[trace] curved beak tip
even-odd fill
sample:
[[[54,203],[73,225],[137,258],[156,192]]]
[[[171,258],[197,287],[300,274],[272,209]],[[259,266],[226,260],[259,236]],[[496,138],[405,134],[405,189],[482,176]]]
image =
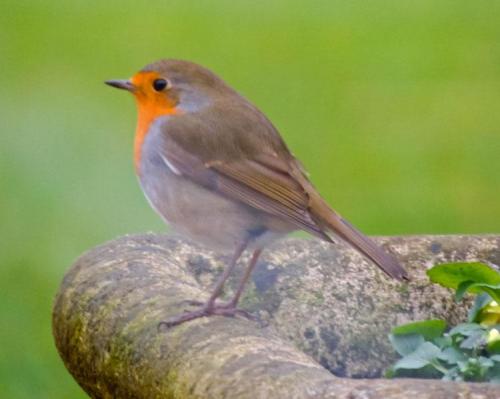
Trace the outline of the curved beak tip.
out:
[[[129,91],[133,91],[134,90],[134,86],[133,85],[130,81],[126,80],[108,80],[104,82],[104,83],[115,88],[121,89]]]

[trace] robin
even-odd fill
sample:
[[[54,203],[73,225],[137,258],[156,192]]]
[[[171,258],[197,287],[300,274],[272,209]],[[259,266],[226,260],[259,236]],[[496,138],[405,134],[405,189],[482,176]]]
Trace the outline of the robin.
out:
[[[340,237],[377,265],[389,276],[399,280],[407,279],[407,273],[392,256],[385,252],[331,208],[314,188],[301,164],[291,153],[277,130],[263,113],[211,71],[192,62],[168,59],[149,64],[129,80],[108,80],[108,85],[131,92],[135,98],[138,110],[138,119],[134,147],[135,169],[145,195],[156,212],[179,233],[217,250],[232,251],[233,255],[206,303],[198,302],[199,308],[168,320],[165,324],[172,326],[201,317],[215,315],[233,316],[246,313],[237,308],[238,301],[263,249],[277,239],[295,230],[304,230],[325,241],[332,242],[334,236]],[[244,250],[252,250],[252,256],[232,300],[226,303],[217,301],[223,290],[224,285]]]

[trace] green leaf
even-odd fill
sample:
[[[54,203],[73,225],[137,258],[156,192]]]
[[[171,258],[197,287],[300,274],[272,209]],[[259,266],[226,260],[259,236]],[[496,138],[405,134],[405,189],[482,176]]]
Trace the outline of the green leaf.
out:
[[[474,334],[479,330],[483,331],[486,329],[479,324],[475,323],[461,323],[456,326],[450,330],[448,334],[452,336],[459,334],[467,337]]]
[[[445,321],[437,319],[432,320],[418,321],[401,325],[393,328],[391,332],[394,336],[414,334],[420,335],[426,340],[431,340],[440,336],[443,334],[447,326]]]
[[[471,286],[475,284],[473,280],[468,280],[460,283],[457,288],[456,291],[455,295],[455,299],[457,302],[462,300],[467,291]]]
[[[450,369],[443,375],[442,379],[446,381],[453,381],[458,379],[459,377],[458,371],[458,367],[454,367]]]
[[[386,378],[392,378],[396,377],[396,373],[394,369],[391,367],[389,367],[386,371],[385,369],[384,376]]]
[[[494,355],[499,357],[497,361],[500,361],[500,340],[499,340],[488,341],[487,346],[488,352],[491,354],[493,354],[492,359]]]
[[[387,378],[419,378],[434,379],[438,379],[442,377],[444,371],[440,372],[436,370],[436,368],[429,364],[429,365],[423,367],[418,369],[402,369],[394,370],[392,369],[387,372],[386,375]]]
[[[500,384],[500,364],[499,362],[495,362],[495,365],[489,369],[487,375],[487,379],[492,383]]]
[[[476,332],[472,333],[464,340],[460,343],[460,348],[465,349],[475,349],[480,347],[486,344],[486,339],[487,335],[485,331],[483,330],[477,330]]]
[[[444,334],[444,335],[433,339],[432,342],[441,348],[445,348],[453,345],[453,341],[452,337],[448,334]]]
[[[488,294],[484,293],[476,297],[473,305],[468,314],[468,321],[470,322],[474,322],[478,321],[478,316],[479,316],[482,309],[489,304],[492,300],[492,299]]]
[[[480,366],[485,369],[487,369],[494,366],[494,363],[492,359],[488,357],[481,356],[478,358]]]
[[[499,273],[483,263],[476,262],[474,263],[450,263],[437,265],[427,271],[427,274],[432,281],[446,287],[454,289],[458,289],[461,283],[469,281],[477,283],[495,286],[500,284],[500,273]],[[491,295],[490,291],[496,291],[484,286],[482,287],[470,287],[469,289],[476,294],[486,288]],[[500,291],[498,293],[500,296]]]
[[[438,357],[439,359],[451,364],[457,364],[455,363],[466,361],[466,357],[464,353],[453,347],[450,347],[446,348],[440,353]]]
[[[484,292],[488,294],[496,301],[500,301],[500,284],[473,283],[467,285],[465,284],[470,282],[465,282],[460,284],[458,288],[456,293],[457,301],[461,300],[466,291],[477,292]],[[461,293],[461,297],[459,299],[459,291],[463,285],[466,285],[465,290]]]
[[[403,369],[419,369],[432,364],[433,361],[436,360],[440,353],[440,349],[432,343],[428,342],[423,342],[415,351],[405,356],[394,364],[394,370]]]
[[[416,350],[424,341],[423,335],[417,334],[404,334],[398,335],[390,334],[389,338],[393,346],[398,353],[402,356],[408,355]]]
[[[457,362],[460,372],[465,372],[469,369],[470,365],[468,360],[464,360],[466,361],[459,361]]]

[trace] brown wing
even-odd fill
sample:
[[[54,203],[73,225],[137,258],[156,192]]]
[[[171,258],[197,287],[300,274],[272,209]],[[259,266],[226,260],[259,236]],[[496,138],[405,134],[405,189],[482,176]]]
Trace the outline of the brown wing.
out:
[[[173,141],[167,139],[162,149],[162,156],[184,176],[207,188],[214,190],[227,197],[286,220],[304,230],[323,239],[331,241],[320,226],[311,217],[309,211],[309,195],[299,182],[291,176],[288,170],[287,163],[271,153],[259,155],[253,159],[240,159],[236,161],[227,161],[213,160],[204,162],[194,155],[189,153]]]
[[[177,117],[164,127],[163,143],[160,149],[162,156],[182,174],[201,185],[230,198],[288,221],[299,228],[328,241],[333,241],[327,233],[334,233],[349,243],[374,262],[389,275],[399,279],[407,278],[406,272],[393,257],[383,251],[370,239],[362,234],[329,207],[309,181],[298,161],[294,159],[275,128],[260,111],[238,96],[228,101],[185,118]],[[195,148],[194,153],[186,148]]]

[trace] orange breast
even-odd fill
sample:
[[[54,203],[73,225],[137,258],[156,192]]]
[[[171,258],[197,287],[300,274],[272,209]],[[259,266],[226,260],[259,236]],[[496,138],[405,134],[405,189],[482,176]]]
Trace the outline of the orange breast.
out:
[[[152,82],[159,77],[155,72],[141,72],[132,77],[132,82],[136,88],[135,95],[138,111],[138,118],[134,146],[134,161],[136,172],[140,173],[140,166],[142,147],[146,136],[150,130],[152,124],[158,117],[166,115],[174,115],[180,113],[176,107],[177,103],[168,97],[167,93],[154,91],[152,87]]]

